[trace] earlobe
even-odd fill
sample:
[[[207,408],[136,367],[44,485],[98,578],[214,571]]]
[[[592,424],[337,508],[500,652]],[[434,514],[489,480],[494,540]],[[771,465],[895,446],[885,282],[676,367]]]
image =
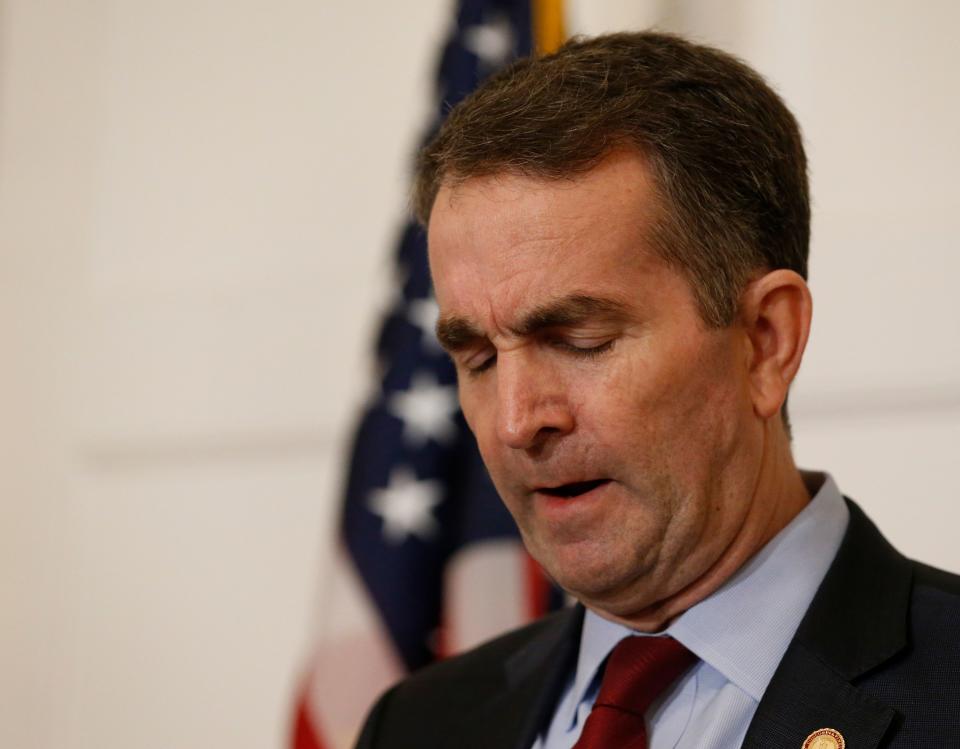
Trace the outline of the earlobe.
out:
[[[750,283],[741,298],[741,321],[745,328],[750,344],[749,378],[754,410],[760,418],[768,419],[778,414],[800,365],[809,333],[812,313],[812,299],[807,284],[798,273],[779,268]]]

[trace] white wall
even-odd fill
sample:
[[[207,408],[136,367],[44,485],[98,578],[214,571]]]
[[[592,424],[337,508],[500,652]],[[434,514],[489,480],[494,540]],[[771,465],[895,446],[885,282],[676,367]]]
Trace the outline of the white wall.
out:
[[[400,221],[407,159],[424,119],[436,41],[446,21],[444,0],[417,3],[176,0],[8,0],[0,17],[0,326],[3,350],[0,495],[0,746],[50,748],[281,746],[298,671],[308,643],[340,480],[341,439],[368,380],[373,325],[389,278],[388,249]]]
[[[22,747],[280,747],[299,661],[308,643],[340,478],[341,440],[368,384],[370,336],[388,284],[388,256],[403,200],[405,168],[425,115],[435,48],[447,19],[445,0],[392,3],[351,0],[234,0],[0,0],[0,456],[0,745]],[[813,342],[792,402],[800,462],[829,468],[905,552],[958,570],[955,448],[960,442],[960,303],[953,287],[960,267],[956,250],[960,51],[951,39],[960,14],[953,2],[639,2],[578,0],[572,10],[576,29],[589,32],[657,22],[719,44],[749,59],[776,84],[799,116],[807,136],[816,198],[812,274],[817,313]]]

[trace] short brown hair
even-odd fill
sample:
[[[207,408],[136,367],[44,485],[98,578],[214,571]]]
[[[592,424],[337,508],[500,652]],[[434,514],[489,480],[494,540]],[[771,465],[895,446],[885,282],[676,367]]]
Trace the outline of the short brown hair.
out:
[[[425,226],[441,184],[502,172],[561,179],[588,171],[617,147],[634,147],[643,153],[651,166],[660,199],[661,217],[653,225],[650,240],[662,257],[688,276],[705,322],[721,327],[734,321],[742,288],[757,269],[789,268],[806,278],[809,237],[809,203],[805,156],[798,124],[781,99],[756,72],[729,54],[666,33],[638,32],[574,39],[549,56],[522,59],[486,81],[473,94],[452,109],[438,135],[420,152],[412,208]]]

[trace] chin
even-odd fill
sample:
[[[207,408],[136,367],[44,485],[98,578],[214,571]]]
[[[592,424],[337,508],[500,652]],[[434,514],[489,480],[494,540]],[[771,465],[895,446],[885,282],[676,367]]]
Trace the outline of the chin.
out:
[[[649,572],[642,566],[626,564],[627,558],[625,554],[598,554],[598,549],[567,548],[560,550],[554,549],[544,555],[532,554],[562,589],[583,602],[604,601],[615,601],[625,597],[630,589],[636,587],[638,581]]]

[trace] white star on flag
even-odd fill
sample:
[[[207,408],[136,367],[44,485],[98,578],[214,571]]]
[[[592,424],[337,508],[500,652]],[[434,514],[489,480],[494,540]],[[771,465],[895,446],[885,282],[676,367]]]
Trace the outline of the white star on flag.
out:
[[[416,373],[413,378],[410,388],[392,394],[387,403],[388,410],[403,422],[403,438],[412,447],[422,447],[430,438],[439,444],[448,443],[456,437],[457,427],[454,418],[459,409],[456,387],[451,385],[439,385],[433,375],[425,373]]]
[[[393,544],[400,544],[410,536],[417,536],[424,540],[429,540],[438,532],[439,526],[431,511],[442,501],[442,483],[435,480],[418,481],[410,469],[405,467],[397,467],[391,473],[387,488],[373,490],[369,495],[368,506],[371,512],[382,518],[384,539]]]
[[[437,351],[442,350],[436,337],[436,325],[439,318],[439,307],[433,297],[411,301],[408,307],[407,318],[421,330],[423,343],[425,348]]]
[[[465,48],[477,55],[483,64],[491,68],[500,66],[510,57],[513,46],[513,35],[511,25],[508,18],[499,15],[494,20],[466,28],[463,32],[463,43]]]

